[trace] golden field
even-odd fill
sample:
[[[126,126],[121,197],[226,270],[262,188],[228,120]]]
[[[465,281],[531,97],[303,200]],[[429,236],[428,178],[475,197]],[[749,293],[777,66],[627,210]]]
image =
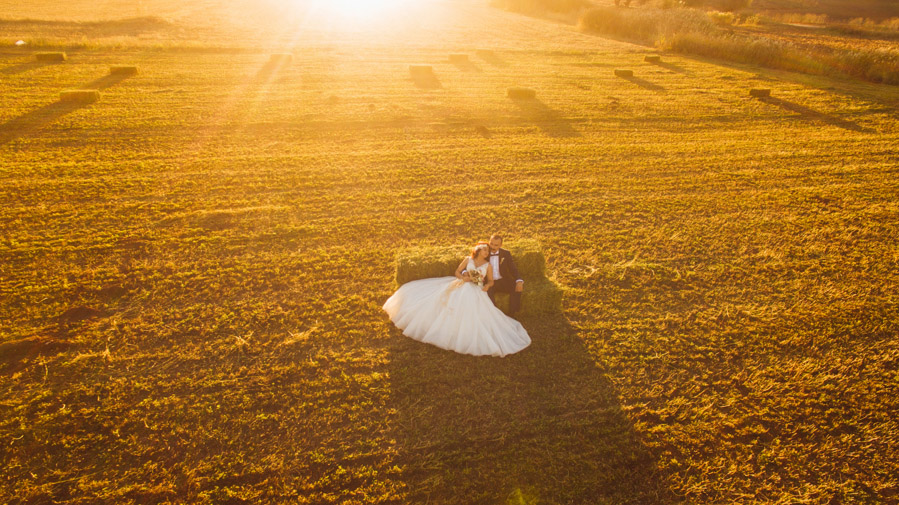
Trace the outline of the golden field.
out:
[[[898,87],[662,53],[662,64],[644,63],[649,48],[578,32],[572,25],[505,12],[474,0],[397,3],[361,16],[316,4],[211,0],[186,4],[169,0],[74,2],[61,14],[57,2],[0,0],[0,430],[0,503],[512,503],[516,504],[899,503],[899,298]],[[522,319],[534,342],[527,350],[502,358],[477,358],[448,352],[404,338],[379,307],[394,290],[395,257],[408,248],[472,243],[494,232],[542,243],[549,274],[565,291],[560,315]],[[61,90],[99,88],[102,97],[94,103],[59,102]],[[67,51],[64,63],[34,63],[32,51]],[[435,80],[410,79],[409,64],[432,64]],[[536,100],[507,99],[511,85],[534,88]],[[138,74],[108,76],[110,65],[138,65]],[[293,53],[289,65],[268,64],[274,52]],[[750,98],[751,88],[771,88],[771,99]],[[450,53],[468,53],[470,64],[449,63]],[[614,69],[633,69],[634,79],[615,77]]]

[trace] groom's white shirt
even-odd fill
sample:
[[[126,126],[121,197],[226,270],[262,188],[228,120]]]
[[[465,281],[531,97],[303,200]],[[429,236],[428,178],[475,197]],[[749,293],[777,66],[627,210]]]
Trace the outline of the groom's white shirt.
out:
[[[493,277],[494,281],[501,279],[502,277],[500,273],[499,256],[498,252],[495,254],[490,252],[489,260],[492,267],[493,273]]]

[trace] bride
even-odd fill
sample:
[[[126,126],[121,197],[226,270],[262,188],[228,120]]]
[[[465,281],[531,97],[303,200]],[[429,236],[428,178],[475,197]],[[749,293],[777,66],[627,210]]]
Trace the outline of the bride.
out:
[[[531,341],[527,332],[519,322],[507,316],[492,303],[487,292],[493,284],[493,274],[489,259],[489,248],[487,243],[480,242],[473,249],[470,257],[464,259],[455,272],[455,277],[428,278],[409,282],[403,285],[384,303],[383,308],[397,327],[403,330],[403,334],[414,339],[463,354],[502,356],[520,351],[529,345]],[[463,277],[463,271],[467,273],[468,280]]]

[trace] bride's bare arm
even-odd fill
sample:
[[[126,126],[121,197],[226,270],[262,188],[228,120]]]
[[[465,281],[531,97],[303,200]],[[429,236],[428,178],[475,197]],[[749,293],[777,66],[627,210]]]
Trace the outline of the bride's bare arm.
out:
[[[484,286],[482,290],[487,291],[493,286],[494,282],[493,277],[492,267],[493,266],[488,263],[486,275],[487,281]]]
[[[462,272],[466,269],[468,261],[468,258],[465,258],[460,264],[458,268],[456,270],[454,274],[456,278],[464,281],[465,280],[462,274]]]

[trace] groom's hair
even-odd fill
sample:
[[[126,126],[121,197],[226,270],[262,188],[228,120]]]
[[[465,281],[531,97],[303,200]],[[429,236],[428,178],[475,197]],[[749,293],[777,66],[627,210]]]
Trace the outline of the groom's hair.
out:
[[[501,241],[502,243],[503,239],[501,235],[495,234],[491,235],[491,236],[489,240],[491,241],[495,239],[497,239]]]

